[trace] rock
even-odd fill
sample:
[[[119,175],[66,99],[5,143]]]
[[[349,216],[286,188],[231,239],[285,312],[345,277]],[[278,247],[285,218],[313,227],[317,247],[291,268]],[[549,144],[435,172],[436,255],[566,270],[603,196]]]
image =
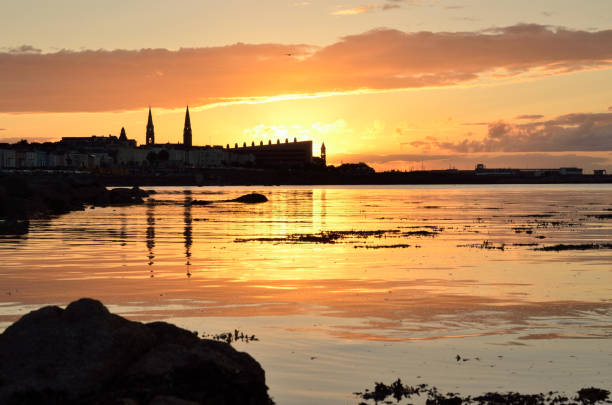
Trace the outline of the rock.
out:
[[[29,220],[22,220],[8,219],[6,220],[0,220],[0,235],[23,235],[28,233],[29,229]]]
[[[205,200],[194,200],[189,203],[192,205],[209,205],[213,203],[215,201]],[[222,200],[221,202],[223,202]]]
[[[209,404],[228,405],[232,404],[267,405],[273,404],[267,393],[264,370],[249,354],[238,352],[228,344],[199,338],[191,332],[163,322],[145,324],[131,321],[111,313],[97,300],[81,299],[68,305],[66,309],[50,306],[31,312],[9,327],[0,336],[0,403],[5,404],[172,404]]]
[[[248,204],[256,203],[260,203],[267,202],[268,200],[266,196],[258,193],[250,193],[229,201],[232,202],[250,203]]]
[[[214,203],[231,202],[236,202],[250,204],[267,202],[268,200],[266,196],[261,194],[255,193],[250,193],[234,199],[224,200],[194,200],[189,203],[192,205],[209,205]]]
[[[115,188],[108,191],[108,203],[111,205],[123,205],[140,204],[144,202],[142,196],[142,190],[136,187],[131,189],[127,188]]]

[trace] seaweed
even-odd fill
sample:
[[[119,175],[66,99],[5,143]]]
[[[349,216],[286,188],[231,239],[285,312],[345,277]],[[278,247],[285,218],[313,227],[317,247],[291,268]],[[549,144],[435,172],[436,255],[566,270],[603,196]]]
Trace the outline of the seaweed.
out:
[[[604,243],[600,244],[596,243],[592,243],[588,244],[559,244],[547,246],[533,249],[539,251],[557,251],[580,250],[591,250],[608,249],[612,249],[612,243]]]
[[[412,246],[409,244],[393,244],[391,245],[355,245],[354,248],[376,249],[397,248],[407,248]]]
[[[363,401],[372,401],[376,404],[383,402],[387,404],[393,404],[387,398],[392,397],[398,405],[402,399],[410,399],[414,396],[427,396],[425,403],[429,405],[458,405],[467,404],[490,405],[508,404],[517,405],[536,405],[573,404],[577,402],[585,405],[590,404],[607,403],[611,392],[607,390],[593,387],[580,389],[573,398],[563,393],[551,391],[546,393],[530,394],[523,394],[516,392],[499,393],[495,392],[490,392],[477,396],[462,396],[458,393],[451,392],[444,394],[439,392],[438,388],[423,383],[415,386],[405,385],[399,378],[389,385],[381,382],[375,382],[373,390],[366,389],[362,392],[354,392],[353,394]],[[368,402],[360,402],[359,405],[368,405]]]
[[[398,234],[401,232],[395,228],[391,230],[379,230],[357,231],[353,230],[339,231],[324,231],[314,234],[291,234],[284,237],[272,237],[250,238],[237,238],[233,241],[237,243],[251,242],[255,241],[264,242],[295,243],[315,243],[332,244],[341,239],[352,237],[365,239],[371,237],[381,238],[390,234]]]
[[[246,334],[243,332],[236,329],[232,332],[227,332],[211,335],[203,333],[201,338],[207,338],[212,340],[221,341],[231,344],[233,342],[241,341],[247,343],[254,341],[260,341],[254,334],[250,335]],[[197,335],[197,332],[194,333]]]
[[[487,240],[486,240],[479,244],[469,244],[457,245],[457,247],[461,247],[476,248],[490,250],[501,250],[501,251],[505,250],[505,244],[503,244],[497,245]]]

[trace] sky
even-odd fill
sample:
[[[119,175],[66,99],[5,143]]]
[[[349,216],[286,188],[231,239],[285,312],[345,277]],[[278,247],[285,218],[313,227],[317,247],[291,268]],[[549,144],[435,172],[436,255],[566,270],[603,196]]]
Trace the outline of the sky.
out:
[[[62,136],[117,135],[124,126],[129,137],[144,144],[148,107],[152,107],[157,143],[181,142],[185,107],[190,107],[194,144],[229,145],[280,139],[313,140],[315,156],[324,141],[329,163],[366,162],[378,170],[469,169],[479,162],[491,167],[549,167],[578,166],[588,171],[598,168],[612,170],[612,0],[413,0],[331,1],[232,0],[220,2],[195,0],[153,1],[7,0],[0,14],[0,142],[59,140]]]

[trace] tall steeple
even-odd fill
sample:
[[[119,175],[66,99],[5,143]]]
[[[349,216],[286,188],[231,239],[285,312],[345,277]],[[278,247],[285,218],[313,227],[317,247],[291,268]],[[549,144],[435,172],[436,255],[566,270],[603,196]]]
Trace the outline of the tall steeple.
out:
[[[149,108],[148,121],[146,129],[146,145],[154,145],[155,143],[154,127],[152,117],[151,110],[150,106]]]
[[[183,136],[183,143],[185,148],[191,148],[192,144],[192,132],[188,107],[187,105],[185,120]]]
[[[324,165],[326,164],[326,148],[324,143],[323,142],[321,148],[321,152],[320,156],[322,160]]]

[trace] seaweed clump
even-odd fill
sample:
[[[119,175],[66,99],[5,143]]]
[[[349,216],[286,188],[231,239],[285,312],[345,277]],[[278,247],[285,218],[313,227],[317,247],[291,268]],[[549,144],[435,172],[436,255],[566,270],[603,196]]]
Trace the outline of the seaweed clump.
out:
[[[608,249],[612,249],[612,243],[604,243],[600,244],[594,243],[587,244],[559,244],[547,246],[533,249],[539,251],[556,251],[583,250],[591,250]]]
[[[390,230],[374,230],[358,231],[354,230],[340,231],[322,231],[318,233],[300,234],[293,234],[282,237],[278,237],[246,238],[237,238],[233,241],[237,243],[251,242],[255,241],[264,242],[293,243],[313,243],[332,244],[341,239],[350,238],[358,238],[365,239],[371,237],[381,238],[389,235],[387,234],[398,234],[400,231],[396,229]]]
[[[366,389],[362,392],[353,393],[362,401],[358,405],[367,405],[373,403],[363,401],[372,401],[376,404],[382,402],[388,404],[394,403],[387,398],[393,398],[398,405],[403,399],[409,400],[415,395],[420,396],[426,396],[426,405],[461,405],[465,404],[490,405],[510,404],[515,405],[531,405],[576,404],[591,405],[601,403],[609,403],[610,391],[593,387],[580,389],[572,399],[565,394],[551,391],[547,393],[531,394],[523,394],[516,392],[501,393],[491,392],[477,396],[462,396],[458,393],[440,393],[437,388],[426,384],[414,386],[405,385],[398,379],[389,385],[380,382],[376,382],[373,390]]]

